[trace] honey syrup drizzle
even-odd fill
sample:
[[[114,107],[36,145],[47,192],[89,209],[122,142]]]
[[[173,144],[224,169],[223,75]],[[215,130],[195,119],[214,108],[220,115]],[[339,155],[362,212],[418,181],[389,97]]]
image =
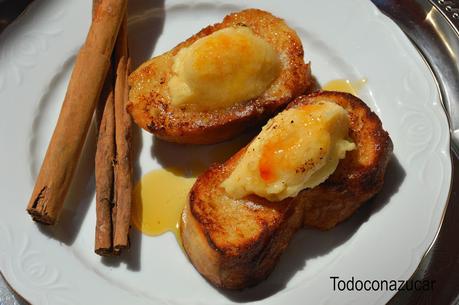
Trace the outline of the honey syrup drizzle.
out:
[[[363,78],[355,81],[351,81],[346,79],[340,79],[332,80],[326,83],[322,88],[322,90],[332,91],[336,91],[348,93],[355,95],[359,94],[358,93],[363,87],[367,82],[367,78]]]
[[[172,232],[179,243],[181,242],[179,228],[181,213],[187,201],[189,192],[196,179],[194,176],[188,177],[183,173],[174,169],[158,169],[150,172],[143,176],[134,188],[132,215],[131,222],[138,230],[147,235],[153,236],[157,236],[167,232]]]

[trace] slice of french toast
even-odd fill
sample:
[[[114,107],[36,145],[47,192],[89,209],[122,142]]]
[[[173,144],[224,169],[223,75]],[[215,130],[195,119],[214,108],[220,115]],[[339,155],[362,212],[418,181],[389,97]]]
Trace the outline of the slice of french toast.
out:
[[[240,289],[254,285],[267,277],[274,267],[280,255],[284,251],[293,235],[302,224],[303,216],[303,207],[297,204],[290,198],[280,202],[270,202],[263,198],[256,196],[252,196],[239,200],[235,200],[228,196],[220,185],[229,175],[245,150],[241,150],[224,164],[213,166],[200,176],[194,185],[189,196],[189,202],[185,207],[182,215],[181,230],[181,236],[184,248],[194,266],[205,278],[218,287],[229,289]]]
[[[208,280],[216,286],[229,289],[238,289],[255,285],[269,275],[294,234],[303,225],[312,226],[323,229],[329,229],[352,214],[363,202],[379,191],[382,185],[385,169],[392,150],[392,143],[387,133],[383,130],[379,118],[359,99],[349,94],[334,92],[321,92],[306,96],[297,97],[287,108],[323,101],[338,103],[347,110],[350,118],[349,135],[356,145],[356,150],[348,153],[345,159],[341,160],[335,172],[329,179],[312,189],[305,189],[295,197],[275,202],[253,195],[236,200],[227,194],[221,184],[232,172],[245,152],[245,147],[222,165],[214,165],[198,178],[189,195],[189,201],[182,214],[181,233],[184,248],[195,268]]]
[[[278,18],[267,12],[256,9],[249,9],[227,15],[222,22],[207,27],[169,51],[144,63],[131,74],[129,78],[130,87],[129,102],[127,108],[137,125],[163,139],[172,142],[199,144],[210,144],[230,139],[244,131],[248,128],[262,123],[277,112],[286,106],[289,101],[303,93],[312,83],[312,79],[309,64],[305,64],[302,43],[295,31],[289,27],[282,19]],[[191,46],[198,40],[206,37],[220,30],[235,27],[244,27],[249,29],[257,36],[274,48],[279,55],[281,65],[279,75],[262,94],[254,98],[217,109],[194,109],[192,105],[178,106],[172,103],[172,93],[168,84],[175,75],[174,64],[181,50]],[[239,56],[247,56],[246,53]],[[209,86],[213,87],[209,80]]]

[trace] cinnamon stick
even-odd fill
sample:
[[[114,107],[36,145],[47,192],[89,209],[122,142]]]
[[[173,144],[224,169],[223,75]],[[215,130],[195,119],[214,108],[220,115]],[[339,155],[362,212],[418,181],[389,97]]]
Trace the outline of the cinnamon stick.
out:
[[[104,256],[113,254],[113,246],[112,242],[113,236],[112,220],[111,213],[114,197],[114,173],[115,151],[115,126],[114,103],[114,94],[112,88],[107,97],[103,111],[99,129],[95,163],[96,193],[96,217],[95,248],[96,253]],[[112,78],[106,81],[112,83]]]
[[[128,239],[130,219],[132,183],[131,179],[130,148],[130,138],[131,120],[125,109],[127,101],[128,88],[127,79],[129,71],[128,61],[127,30],[127,18],[125,17],[121,26],[115,48],[112,63],[117,72],[114,91],[109,94],[102,116],[96,155],[96,211],[97,215],[95,241],[95,253],[105,256],[119,254],[121,249],[128,247]],[[113,79],[108,78],[107,83],[113,84]],[[113,158],[116,150],[116,163]],[[97,0],[94,0],[95,7]]]
[[[132,190],[132,172],[130,150],[131,152],[131,136],[132,120],[126,109],[129,88],[128,83],[128,78],[130,67],[130,61],[128,53],[127,30],[127,20],[125,19],[122,24],[115,52],[116,56],[119,60],[117,68],[115,87],[115,130],[116,154],[115,177],[115,189],[116,193],[114,211],[113,210],[114,229],[113,246],[115,250],[120,250],[129,246],[129,235],[131,212]]]
[[[100,255],[107,256],[113,254],[112,241],[113,237],[112,220],[111,213],[114,197],[114,173],[115,151],[115,129],[114,106],[114,98],[113,85],[114,81],[113,74],[113,56],[112,63],[107,75],[102,96],[99,105],[96,110],[96,114],[98,126],[98,131],[97,146],[95,160],[96,203],[96,218],[95,241],[95,252]],[[100,4],[100,0],[93,0],[93,18],[95,17],[98,5]]]
[[[113,247],[115,232],[117,213],[115,182],[115,172],[118,168],[116,165],[115,122],[114,97],[115,93],[113,87],[117,84],[123,86],[122,78],[115,82],[113,75],[108,75],[106,82],[106,89],[109,91],[102,116],[99,132],[95,166],[96,166],[96,213],[97,217],[95,235],[95,252],[103,256],[116,255],[120,253],[120,249]],[[125,16],[120,29],[113,53],[112,60],[112,68],[110,72],[118,68],[119,63],[122,56],[127,56],[128,52],[127,47],[127,16]],[[93,15],[96,10],[100,0],[93,0]],[[129,229],[117,234],[128,237]],[[100,105],[104,105],[104,100],[102,100]],[[117,95],[117,101],[121,97]],[[121,99],[125,99],[122,95]],[[124,67],[120,66],[121,70]]]
[[[84,45],[78,55],[56,126],[50,142],[33,191],[27,210],[34,220],[46,224],[54,224],[60,213],[72,179],[90,124],[110,63],[110,59],[120,25],[125,15],[128,0],[100,0]]]

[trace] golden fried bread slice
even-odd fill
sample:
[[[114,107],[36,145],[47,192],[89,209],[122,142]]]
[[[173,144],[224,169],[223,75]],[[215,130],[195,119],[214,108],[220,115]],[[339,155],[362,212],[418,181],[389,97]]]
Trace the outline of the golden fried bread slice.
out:
[[[386,166],[392,152],[392,143],[387,133],[382,128],[380,120],[361,100],[349,94],[334,92],[322,92],[299,97],[289,104],[288,109],[314,103],[331,102],[339,104],[349,112],[349,136],[356,145],[356,149],[346,153],[345,159],[341,160],[335,172],[324,182],[313,188],[301,191],[296,197],[274,202],[258,196],[252,195],[239,199],[229,196],[221,184],[232,174],[246,152],[247,146],[222,165],[215,165],[198,178],[189,195],[189,202],[185,208],[182,216],[181,231],[184,248],[191,261],[198,271],[213,284],[221,288],[238,289],[253,285],[267,277],[274,267],[279,257],[287,246],[295,231],[303,224],[323,229],[330,228],[351,215],[363,202],[375,194],[381,187]]]
[[[302,104],[313,103],[320,101],[329,101],[337,103],[347,110],[350,120],[349,135],[356,145],[356,149],[347,153],[345,159],[341,160],[335,172],[323,183],[313,188],[302,191],[296,199],[304,204],[304,225],[324,229],[332,228],[353,214],[355,210],[381,190],[384,182],[384,174],[392,153],[393,145],[388,133],[383,128],[379,118],[366,104],[356,97],[350,94],[338,92],[320,92],[298,98],[287,107],[295,107]]]
[[[181,230],[181,235],[184,248],[194,266],[205,278],[218,287],[230,289],[240,289],[254,285],[267,277],[274,267],[280,255],[285,249],[294,233],[302,224],[303,206],[293,204],[293,199],[287,199],[281,202],[272,203],[260,197],[253,196],[239,200],[235,200],[229,197],[220,185],[228,176],[244,151],[240,151],[224,164],[213,166],[198,178],[189,195],[189,202],[186,206],[182,215]]]
[[[227,15],[222,22],[205,28],[171,50],[144,63],[129,76],[130,91],[128,109],[134,120],[139,126],[165,140],[183,143],[206,144],[220,142],[231,138],[250,127],[261,123],[280,110],[292,99],[305,92],[312,82],[309,64],[304,64],[302,43],[296,33],[282,20],[262,10],[250,9]],[[198,108],[193,104],[173,104],[174,96],[182,97],[189,93],[177,79],[177,63],[177,58],[187,58],[191,56],[179,56],[180,52],[188,49],[204,38],[230,28],[242,32],[250,31],[250,35],[256,36],[256,45],[266,44],[277,52],[280,64],[280,70],[265,68],[273,73],[278,73],[264,92],[253,98],[215,109]],[[219,52],[225,52],[220,49],[226,43],[213,39],[218,42],[206,48],[214,51],[206,53],[194,61],[204,76],[209,72],[211,76],[215,76],[216,71],[207,71],[211,66],[222,70],[221,75],[208,78],[208,91],[219,92],[213,85],[215,79],[229,77],[243,68],[249,69],[252,60],[243,60],[244,65],[238,65],[238,57],[231,54],[224,55],[231,58],[232,63],[227,65],[219,64]],[[232,90],[235,85],[231,82],[225,83],[227,91],[235,94],[245,89],[246,85]],[[244,39],[241,43],[241,59],[249,54],[243,50],[249,45]],[[247,75],[239,75],[233,83],[242,82]],[[265,60],[258,58],[261,64],[258,70],[264,69]],[[199,83],[200,92],[206,92],[205,84]],[[269,57],[270,51],[262,50],[263,56]],[[194,102],[199,102],[199,95],[193,98]],[[206,56],[213,57],[207,61]],[[262,72],[260,77],[266,74]],[[252,81],[244,83],[252,84]],[[235,45],[230,42],[229,46]]]

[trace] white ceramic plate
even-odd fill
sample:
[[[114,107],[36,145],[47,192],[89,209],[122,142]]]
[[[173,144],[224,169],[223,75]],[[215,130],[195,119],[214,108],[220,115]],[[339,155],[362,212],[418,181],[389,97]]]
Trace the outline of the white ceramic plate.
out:
[[[34,304],[217,304],[251,302],[273,304],[349,304],[383,304],[393,296],[394,291],[358,292],[333,291],[331,276],[338,276],[343,279],[408,279],[433,240],[440,224],[449,190],[451,170],[448,127],[435,84],[427,67],[403,33],[367,0],[341,1],[240,1],[186,1],[182,0],[154,1],[131,0],[129,22],[131,51],[136,65],[155,54],[162,53],[208,24],[220,21],[229,12],[251,7],[265,9],[283,18],[296,29],[303,41],[306,59],[312,62],[313,73],[321,83],[337,78],[356,79],[364,77],[369,81],[359,95],[379,116],[394,141],[394,157],[388,168],[384,190],[349,220],[330,231],[303,230],[297,234],[272,275],[259,286],[242,292],[223,292],[212,287],[194,270],[170,233],[156,238],[141,236],[134,231],[131,251],[119,261],[102,259],[93,253],[95,216],[93,163],[95,129],[91,129],[75,180],[59,224],[55,227],[41,227],[32,222],[25,210],[37,173],[58,114],[75,56],[85,37],[90,22],[91,0],[37,0],[19,20],[0,36],[0,99],[2,107],[0,125],[1,210],[0,215],[0,269],[13,287],[23,296]],[[152,140],[151,136],[143,131],[137,142],[139,149],[139,175],[170,162],[179,162],[183,165],[193,158],[206,158],[205,148],[186,148]]]

